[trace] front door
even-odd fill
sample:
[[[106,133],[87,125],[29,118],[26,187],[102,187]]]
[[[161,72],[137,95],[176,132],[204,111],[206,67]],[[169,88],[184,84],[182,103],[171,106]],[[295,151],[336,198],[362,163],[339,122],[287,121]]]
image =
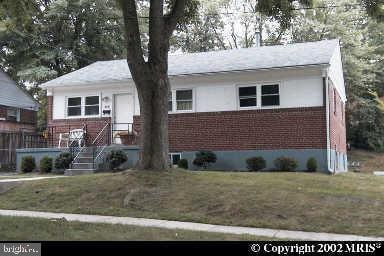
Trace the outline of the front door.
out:
[[[134,109],[134,99],[132,94],[118,94],[114,95],[114,113],[113,118],[114,122],[113,127],[114,132],[127,132],[132,133],[132,128]]]

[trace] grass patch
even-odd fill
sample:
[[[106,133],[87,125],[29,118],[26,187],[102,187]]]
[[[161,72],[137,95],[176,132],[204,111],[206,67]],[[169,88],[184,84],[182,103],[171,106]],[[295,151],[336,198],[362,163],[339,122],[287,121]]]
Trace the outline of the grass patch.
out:
[[[0,194],[0,209],[36,210],[58,212],[124,216],[164,219],[229,225],[340,233],[377,236],[384,236],[384,177],[351,173],[333,176],[315,173],[254,173],[206,172],[174,170],[166,172],[146,171],[127,171],[120,173],[114,173],[78,176],[67,179],[54,179],[25,182]]]
[[[17,173],[13,175],[0,175],[0,180],[3,179],[14,179],[25,178],[42,177],[46,177],[57,176],[57,174],[51,173],[42,173],[44,174],[37,172],[34,172],[30,173]]]
[[[244,240],[250,241],[259,240],[270,240],[270,238],[259,237],[247,235],[236,235],[217,233],[189,231],[142,227],[122,225],[84,223],[80,222],[71,222],[60,220],[51,220],[31,218],[13,217],[6,217],[0,216],[0,240],[6,241],[17,240],[26,240],[30,241],[47,240],[54,240],[59,241],[68,240],[85,241],[93,240],[97,241],[104,240],[149,240],[153,241],[166,240]]]
[[[363,173],[371,173],[375,171],[384,171],[384,153],[374,152],[363,150],[355,150],[355,149],[349,152],[348,153],[348,161],[351,162],[360,162],[360,166],[359,171]]]

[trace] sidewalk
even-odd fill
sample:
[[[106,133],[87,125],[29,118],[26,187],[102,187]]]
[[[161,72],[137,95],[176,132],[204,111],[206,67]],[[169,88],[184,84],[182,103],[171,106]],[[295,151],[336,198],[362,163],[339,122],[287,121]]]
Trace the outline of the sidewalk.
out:
[[[51,179],[58,178],[69,177],[67,176],[50,176],[48,177],[34,177],[18,178],[2,179],[0,179],[0,183],[7,182],[12,182],[29,181],[40,180],[47,179]]]
[[[280,230],[260,228],[242,227],[217,225],[187,222],[174,221],[151,219],[124,217],[75,214],[57,213],[47,212],[27,211],[11,210],[0,210],[0,216],[28,217],[50,219],[59,219],[64,218],[69,221],[75,221],[91,223],[99,223],[114,224],[129,225],[147,227],[153,227],[171,229],[179,229],[195,231],[235,234],[244,234],[281,239],[296,240],[334,241],[356,241],[367,240],[384,241],[384,237],[371,237],[352,235],[342,234],[322,233],[310,232],[296,231]]]

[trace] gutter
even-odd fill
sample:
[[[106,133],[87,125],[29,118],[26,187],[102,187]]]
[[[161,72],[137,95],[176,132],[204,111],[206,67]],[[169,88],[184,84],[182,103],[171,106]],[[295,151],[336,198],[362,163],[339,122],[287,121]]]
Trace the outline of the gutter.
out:
[[[326,108],[326,125],[327,145],[327,169],[329,173],[335,174],[335,172],[331,167],[331,154],[330,135],[330,115],[329,96],[329,87],[328,68],[324,68],[322,76],[323,76],[323,91],[324,93],[323,98],[323,102]]]

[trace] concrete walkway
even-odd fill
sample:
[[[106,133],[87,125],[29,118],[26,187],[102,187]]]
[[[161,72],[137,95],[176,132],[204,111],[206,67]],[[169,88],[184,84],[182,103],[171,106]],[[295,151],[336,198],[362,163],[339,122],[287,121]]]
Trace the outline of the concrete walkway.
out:
[[[128,217],[103,216],[97,215],[70,214],[62,213],[42,212],[30,211],[8,210],[0,210],[0,216],[5,216],[28,217],[50,219],[60,219],[64,218],[69,221],[75,221],[91,223],[99,223],[114,224],[129,225],[147,227],[153,227],[171,229],[179,229],[195,231],[210,232],[244,235],[244,234],[258,236],[282,239],[296,240],[335,241],[352,241],[367,240],[384,241],[384,237],[371,237],[352,235],[325,233],[308,232],[298,231],[279,230],[259,228],[243,227],[216,225],[187,222],[173,221],[153,219],[136,218]]]
[[[12,182],[29,181],[40,180],[47,179],[51,179],[58,178],[69,177],[67,176],[50,176],[48,177],[32,177],[18,178],[4,179],[0,179],[0,183],[7,182]]]

